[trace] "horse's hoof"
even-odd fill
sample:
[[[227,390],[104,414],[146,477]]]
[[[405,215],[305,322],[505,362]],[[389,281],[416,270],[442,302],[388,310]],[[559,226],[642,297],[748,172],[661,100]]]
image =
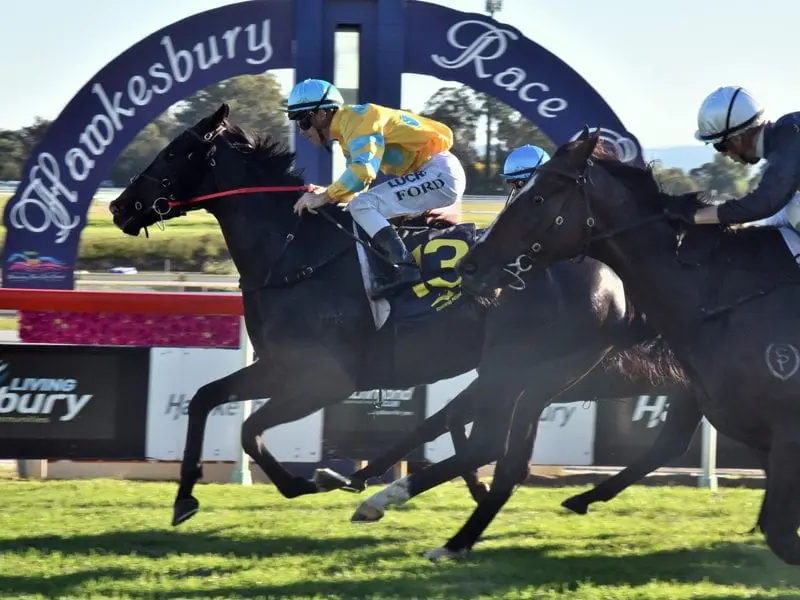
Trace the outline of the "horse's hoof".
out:
[[[365,480],[355,477],[351,477],[348,484],[342,487],[341,489],[348,492],[353,493],[359,493],[363,492],[366,488],[366,484]]]
[[[561,506],[577,514],[584,515],[588,513],[588,509],[589,505],[579,494],[578,496],[574,496],[567,499],[561,503]]]
[[[761,527],[760,523],[756,523],[756,525],[744,534],[747,535],[754,535],[763,533]]]
[[[380,509],[372,505],[365,501],[355,511],[351,518],[351,522],[356,523],[369,523],[376,522],[382,519],[385,513]]]
[[[326,492],[341,489],[346,489],[351,483],[350,479],[329,468],[322,468],[315,471],[312,480],[320,492]]]
[[[436,563],[442,560],[460,560],[466,558],[470,552],[467,548],[456,551],[451,550],[446,547],[440,547],[440,548],[427,552],[422,556],[434,563]]]
[[[199,501],[194,497],[189,495],[189,497],[176,500],[173,513],[172,526],[177,526],[194,516],[199,511]]]

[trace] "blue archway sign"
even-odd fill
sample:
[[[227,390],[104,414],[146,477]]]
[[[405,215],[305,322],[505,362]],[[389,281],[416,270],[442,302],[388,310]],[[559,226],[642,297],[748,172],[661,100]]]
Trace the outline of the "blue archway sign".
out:
[[[397,0],[249,0],[196,14],[153,33],[107,64],[68,103],[26,163],[19,188],[6,206],[4,217],[6,233],[2,262],[4,287],[67,289],[74,288],[74,266],[91,199],[123,150],[144,127],[173,104],[210,84],[238,75],[261,73],[269,69],[295,68],[296,78],[317,77],[333,80],[333,40],[337,25],[360,26],[361,34],[359,103],[370,101],[391,106],[400,106],[400,79],[402,72],[418,73],[461,82],[504,101],[536,124],[557,144],[570,140],[586,124],[603,127],[603,135],[615,144],[627,160],[641,162],[640,146],[597,92],[568,65],[511,27],[478,14],[465,13],[425,2]],[[302,142],[297,144],[299,166],[305,168],[307,179],[320,184],[331,180],[329,157]]]

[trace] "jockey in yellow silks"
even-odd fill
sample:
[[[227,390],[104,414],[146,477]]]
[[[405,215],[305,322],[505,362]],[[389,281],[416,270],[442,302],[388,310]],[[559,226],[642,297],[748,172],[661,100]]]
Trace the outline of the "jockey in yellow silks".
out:
[[[462,198],[466,184],[466,177],[460,161],[449,151],[453,143],[453,132],[446,125],[409,112],[373,104],[345,105],[341,94],[331,83],[316,79],[309,79],[296,84],[288,98],[288,117],[296,122],[304,137],[316,146],[325,147],[333,140],[338,141],[345,155],[347,167],[339,179],[325,189],[320,187],[303,195],[294,206],[299,215],[304,209],[313,210],[327,203],[346,203],[355,221],[398,268],[390,280],[378,282],[372,293],[373,298],[384,297],[420,280],[420,269],[387,219],[399,216],[419,214],[428,210],[450,206]],[[370,188],[379,171],[394,178]]]

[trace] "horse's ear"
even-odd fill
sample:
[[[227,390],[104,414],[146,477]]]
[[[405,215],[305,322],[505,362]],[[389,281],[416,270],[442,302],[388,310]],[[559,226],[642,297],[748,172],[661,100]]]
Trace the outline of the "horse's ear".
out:
[[[222,103],[220,106],[212,116],[211,119],[211,123],[215,126],[219,126],[222,122],[228,118],[230,110],[228,103]]]
[[[576,144],[571,155],[571,162],[575,164],[576,168],[580,168],[593,154],[600,138],[600,131],[599,127],[592,131],[586,124],[576,140]]]

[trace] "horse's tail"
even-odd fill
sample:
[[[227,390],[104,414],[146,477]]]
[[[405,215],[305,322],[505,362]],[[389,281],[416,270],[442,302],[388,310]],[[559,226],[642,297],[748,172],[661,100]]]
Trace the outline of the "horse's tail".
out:
[[[653,327],[648,323],[645,315],[636,311],[629,301],[628,306],[630,317],[626,327],[622,329],[615,344],[617,351],[610,354],[604,362],[604,368],[616,371],[630,380],[645,378],[653,385],[662,385],[668,383],[687,384],[686,376],[669,346]]]

